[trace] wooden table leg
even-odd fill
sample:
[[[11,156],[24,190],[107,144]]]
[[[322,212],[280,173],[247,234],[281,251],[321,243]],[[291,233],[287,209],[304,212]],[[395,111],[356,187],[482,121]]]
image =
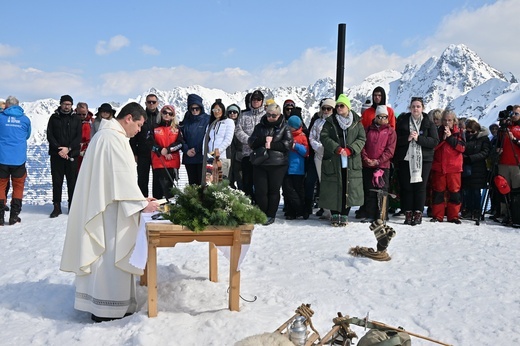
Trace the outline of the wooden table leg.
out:
[[[241,230],[234,231],[233,240],[233,245],[231,246],[230,261],[229,290],[229,309],[232,311],[239,311],[240,284],[240,271],[237,270],[240,256],[241,252],[241,245],[240,238]]]
[[[211,282],[218,282],[218,256],[217,258],[218,253],[217,248],[214,243],[209,242],[209,278]]]
[[[140,286],[147,286],[147,275],[148,269],[147,271],[148,265],[146,265],[144,269],[143,275],[141,275],[140,280]]]
[[[148,252],[147,270],[148,292],[148,317],[156,317],[158,312],[157,309],[157,247],[149,241]]]

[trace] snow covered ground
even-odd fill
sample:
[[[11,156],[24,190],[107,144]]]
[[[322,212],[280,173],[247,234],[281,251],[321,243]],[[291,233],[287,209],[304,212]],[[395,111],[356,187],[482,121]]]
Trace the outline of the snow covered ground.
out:
[[[230,345],[249,336],[275,330],[294,314],[294,310],[303,303],[309,303],[314,311],[313,324],[322,337],[329,331],[338,312],[362,318],[369,312],[372,319],[454,345],[520,345],[520,292],[518,282],[520,275],[520,262],[518,254],[519,230],[501,226],[488,220],[477,226],[467,220],[461,225],[425,222],[419,227],[404,226],[401,218],[392,218],[389,223],[398,233],[389,246],[390,262],[378,262],[348,255],[348,250],[355,245],[375,247],[376,241],[367,224],[352,222],[345,228],[332,228],[328,223],[313,216],[308,220],[284,221],[280,213],[276,223],[268,227],[258,226],[254,230],[250,249],[242,265],[241,282],[241,297],[255,302],[241,301],[241,312],[232,312],[227,309],[229,263],[219,254],[219,283],[208,281],[208,252],[206,243],[193,243],[158,249],[158,317],[147,318],[147,288],[138,286],[139,313],[120,320],[96,324],[91,321],[89,314],[73,310],[74,276],[58,270],[66,228],[67,214],[51,220],[48,216],[53,207],[46,206],[23,206],[22,224],[0,227],[0,345]],[[434,345],[428,341],[412,338],[412,345]],[[365,333],[362,327],[352,326],[360,338]]]

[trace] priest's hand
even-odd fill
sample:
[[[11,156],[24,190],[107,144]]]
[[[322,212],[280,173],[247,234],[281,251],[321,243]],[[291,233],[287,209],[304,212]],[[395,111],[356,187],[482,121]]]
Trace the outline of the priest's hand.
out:
[[[144,212],[148,213],[155,212],[158,210],[160,204],[156,201],[158,200],[148,200],[148,205],[143,209],[143,213]]]

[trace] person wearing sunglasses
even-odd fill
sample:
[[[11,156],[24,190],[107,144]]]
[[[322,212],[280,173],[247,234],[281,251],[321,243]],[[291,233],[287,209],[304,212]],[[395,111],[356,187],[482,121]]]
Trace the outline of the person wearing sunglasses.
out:
[[[148,94],[145,99],[145,109],[147,117],[139,133],[130,139],[130,145],[134,154],[137,165],[138,184],[145,198],[149,196],[149,180],[151,165],[151,157],[150,153],[152,149],[153,130],[161,120],[161,116],[159,110],[159,101],[157,95],[153,94]],[[155,198],[160,199],[162,195],[162,189],[159,183],[152,178],[152,196]]]
[[[251,135],[248,140],[248,145],[253,151],[265,153],[262,157],[261,161],[252,161],[253,172],[254,198],[258,207],[265,213],[268,219],[264,225],[266,226],[274,223],[280,200],[280,191],[288,166],[288,153],[293,147],[293,138],[290,129],[281,113],[280,106],[274,103],[267,107],[265,115],[263,115],[259,123],[255,126]]]
[[[383,105],[387,106],[388,121],[389,125],[395,129],[396,124],[396,120],[395,116],[394,111],[390,106],[386,105],[386,93],[384,89],[380,86],[377,86],[372,93],[372,101],[371,106],[361,113],[362,115],[362,122],[364,127],[367,128],[372,125],[373,121],[376,116],[376,110],[378,106]]]
[[[378,193],[373,190],[381,190],[388,193],[389,183],[389,176],[391,161],[394,155],[397,137],[394,129],[389,124],[388,108],[384,105],[379,105],[376,109],[376,115],[372,124],[366,130],[366,143],[361,152],[363,167],[363,180],[364,202],[366,217],[366,222],[372,222],[380,218],[383,213],[379,206]],[[386,209],[384,213],[386,216]]]
[[[398,172],[400,195],[400,207],[405,213],[405,219],[404,224],[409,225],[417,225],[422,223],[422,217],[424,210],[426,195],[426,186],[432,165],[434,149],[439,142],[437,128],[424,111],[424,102],[422,97],[412,97],[409,107],[410,111],[399,116],[396,123],[397,142],[394,157]]]
[[[228,180],[231,187],[242,191],[242,169],[241,165],[242,157],[242,143],[238,139],[234,132],[232,142],[229,148],[230,167],[229,172]],[[241,111],[240,107],[236,104],[232,104],[226,108],[226,113],[229,119],[234,120],[235,128]]]
[[[442,222],[446,213],[448,222],[459,224],[461,223],[459,215],[462,200],[461,191],[461,174],[463,170],[463,154],[466,148],[466,141],[463,131],[459,128],[457,118],[455,114],[452,110],[444,110],[442,116],[442,126],[438,128],[439,143],[434,150],[434,157],[431,171],[432,195],[432,222]],[[445,203],[445,195],[449,196]]]
[[[188,110],[185,114],[183,120],[180,125],[184,140],[182,162],[184,164],[188,177],[189,184],[201,185],[203,177],[202,171],[203,157],[203,145],[206,132],[211,117],[205,112],[202,97],[196,94],[189,94],[187,98],[187,104]]]
[[[253,200],[254,200],[253,189],[253,166],[250,161],[250,157],[252,150],[249,146],[248,141],[255,127],[266,113],[266,110],[263,105],[265,97],[261,90],[255,90],[251,95],[249,104],[246,97],[246,105],[248,105],[250,109],[242,112],[236,124],[235,131],[235,135],[242,144],[242,182],[243,192]]]
[[[153,179],[159,183],[162,189],[162,193],[161,198],[169,198],[173,197],[171,191],[175,182],[179,180],[180,157],[180,150],[184,142],[181,131],[178,127],[178,123],[174,105],[164,105],[160,112],[161,116],[161,120],[154,130],[153,143],[151,155]]]
[[[211,155],[218,149],[222,166],[222,177],[228,180],[230,165],[231,150],[230,146],[234,137],[235,123],[232,119],[229,118],[224,105],[220,99],[217,99],[211,107],[211,112],[207,135],[209,136],[208,143],[208,153]]]
[[[359,206],[363,201],[362,168],[361,151],[365,144],[366,138],[365,131],[359,115],[351,109],[350,99],[345,94],[340,94],[335,105],[336,113],[325,120],[320,136],[324,149],[321,171],[321,179],[319,203],[320,207],[331,210],[331,225],[335,227],[345,227],[348,223],[348,215],[352,206]]]
[[[469,119],[466,124],[466,146],[463,155],[463,170],[461,179],[462,189],[462,203],[461,218],[468,219],[479,220],[481,215],[481,190],[487,188],[488,171],[486,162],[491,150],[491,143],[488,136],[489,132],[486,127],[480,125],[476,119]]]
[[[320,103],[320,108],[314,121],[310,125],[309,143],[314,153],[313,158],[313,162],[315,169],[318,182],[319,184],[321,181],[321,169],[324,151],[324,148],[320,138],[320,134],[326,119],[333,114],[336,103],[333,98],[325,98]],[[322,207],[315,213],[318,217],[326,219],[330,219],[330,210],[325,211]],[[306,186],[306,192],[308,193],[311,188],[314,192],[314,184],[311,186]],[[312,167],[307,170],[311,171]]]
[[[81,165],[82,160],[84,156],[89,143],[91,139],[91,128],[92,122],[91,120],[93,116],[92,112],[90,112],[88,108],[88,104],[84,102],[78,102],[75,111],[76,115],[80,118],[82,126],[82,134],[80,146],[80,153],[78,157],[78,172],[79,172]]]

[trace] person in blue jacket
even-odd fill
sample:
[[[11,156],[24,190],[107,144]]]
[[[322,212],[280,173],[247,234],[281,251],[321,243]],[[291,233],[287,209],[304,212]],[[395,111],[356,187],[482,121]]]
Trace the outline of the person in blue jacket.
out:
[[[185,114],[180,126],[185,142],[182,149],[183,153],[182,160],[182,164],[184,164],[188,177],[188,181],[190,185],[194,184],[201,185],[202,181],[203,146],[206,130],[209,124],[210,116],[205,113],[204,107],[202,102],[203,100],[199,95],[193,94],[189,94],[187,98],[188,111]]]
[[[12,225],[21,221],[18,215],[21,211],[23,193],[27,172],[25,164],[27,160],[27,142],[31,133],[31,124],[30,120],[25,114],[23,109],[19,105],[19,101],[15,96],[10,96],[6,99],[5,108],[0,114],[0,226],[4,225],[5,221],[4,217],[6,201],[6,186],[11,180],[13,190],[12,194],[9,224]]]

